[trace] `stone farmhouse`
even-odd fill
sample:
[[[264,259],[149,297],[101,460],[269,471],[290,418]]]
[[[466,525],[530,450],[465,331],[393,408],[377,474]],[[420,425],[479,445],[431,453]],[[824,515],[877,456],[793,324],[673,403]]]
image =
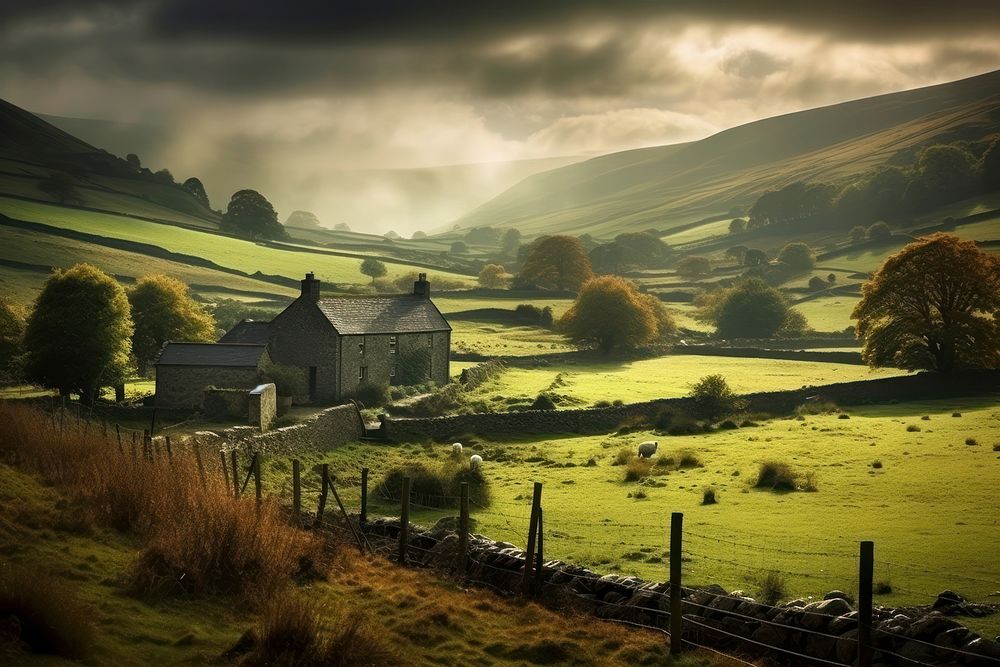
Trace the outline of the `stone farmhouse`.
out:
[[[218,352],[208,348],[262,350],[267,361],[299,368],[309,396],[297,397],[319,403],[338,402],[350,396],[363,385],[417,384],[430,381],[440,384],[449,382],[451,327],[430,298],[430,285],[425,274],[420,274],[412,293],[392,296],[321,297],[320,282],[309,272],[302,281],[300,296],[270,322],[242,321],[214,344],[191,344],[167,343],[157,363],[157,406],[179,407],[177,396],[185,401],[202,392],[205,386],[251,388],[257,384],[260,374],[252,381],[215,374]],[[192,345],[203,351],[197,354],[186,352]],[[163,397],[161,401],[161,366],[164,370]],[[188,360],[183,366],[176,362],[177,358]]]
[[[265,345],[173,342],[165,345],[156,362],[156,407],[176,409],[197,409],[202,406],[203,390],[209,386],[251,390],[259,385],[262,373],[271,360]]]

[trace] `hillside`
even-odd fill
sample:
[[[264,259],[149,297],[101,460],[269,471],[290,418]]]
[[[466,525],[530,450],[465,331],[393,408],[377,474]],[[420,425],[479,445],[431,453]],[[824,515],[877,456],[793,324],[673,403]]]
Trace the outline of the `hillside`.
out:
[[[997,131],[1000,123],[1000,71],[949,83],[838,104],[757,121],[690,143],[634,150],[603,156],[532,176],[456,221],[462,227],[486,226],[516,227],[529,236],[569,231],[607,238],[621,232],[655,228],[663,232],[706,218],[724,216],[753,202],[761,193],[800,180],[839,181],[884,163],[899,152],[928,142],[979,138]]]

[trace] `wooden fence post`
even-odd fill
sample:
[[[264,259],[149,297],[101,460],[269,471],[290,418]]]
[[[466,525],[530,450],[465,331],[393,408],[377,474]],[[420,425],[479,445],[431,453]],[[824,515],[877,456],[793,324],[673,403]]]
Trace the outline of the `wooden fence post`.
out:
[[[154,435],[155,430],[156,418],[156,413],[157,411],[155,407],[153,408],[150,427],[149,432],[150,436]]]
[[[670,540],[669,547],[670,575],[670,654],[675,656],[680,654],[682,650],[682,586],[681,582],[682,570],[682,536],[683,514],[675,511],[671,516]]]
[[[531,584],[532,562],[534,556],[536,539],[538,529],[539,511],[541,507],[542,482],[534,482],[531,512],[529,522],[529,532],[528,532],[522,583],[522,594],[529,595],[531,590]]]
[[[873,658],[872,641],[872,607],[874,552],[874,543],[870,541],[861,541],[860,546],[858,609],[859,615],[858,656],[858,667],[871,667]]]
[[[255,480],[255,492],[257,505],[260,506],[262,499],[262,486],[261,463],[261,457],[259,452],[254,452],[252,461],[253,473]]]
[[[410,477],[403,477],[402,481],[401,496],[401,507],[398,560],[402,565],[406,563],[407,548],[408,544],[409,520],[409,503],[411,483]]]
[[[230,458],[232,473],[232,478],[234,490],[234,497],[239,498],[240,494],[239,472],[238,465],[238,453],[236,449],[232,449],[230,452]]]
[[[365,552],[365,541],[360,532],[356,529],[349,516],[340,498],[335,485],[335,476],[331,477],[329,485],[335,500],[348,527],[358,545],[360,551],[363,555]]]
[[[168,460],[168,461],[172,462],[172,452],[170,436],[165,436],[165,444]]]
[[[369,469],[367,467],[363,467],[361,473],[361,488],[360,511],[360,523],[364,525],[367,521],[367,508],[368,486]]]
[[[124,458],[124,450],[121,437],[120,425],[116,423],[115,426],[117,439],[118,447],[120,453]]]
[[[464,578],[466,574],[467,568],[469,536],[469,487],[467,482],[460,483],[460,512],[458,528],[459,543],[458,544],[458,555],[457,570],[460,577]]]
[[[222,473],[224,478],[225,487],[228,489],[230,485],[228,470],[228,465],[226,459],[225,452],[221,450],[219,452],[220,456]]]
[[[297,458],[292,460],[292,482],[293,508],[294,518],[297,526],[301,523],[301,475],[300,462]]]
[[[535,577],[533,594],[536,596],[542,591],[543,576],[543,508],[539,507],[538,516],[537,554],[535,569]]]
[[[137,433],[133,430],[131,441],[131,451],[133,459],[136,459],[138,455],[137,450]]]
[[[144,430],[142,435],[143,453],[143,457],[147,459],[151,458],[152,454],[151,447],[152,449],[152,443],[151,436],[148,430]]]
[[[323,463],[321,470],[321,492],[314,528],[321,527],[327,499],[329,471],[329,464]]]
[[[201,483],[203,487],[206,486],[206,474],[200,450],[200,444],[196,438],[192,438],[192,444],[193,452],[195,457]]]

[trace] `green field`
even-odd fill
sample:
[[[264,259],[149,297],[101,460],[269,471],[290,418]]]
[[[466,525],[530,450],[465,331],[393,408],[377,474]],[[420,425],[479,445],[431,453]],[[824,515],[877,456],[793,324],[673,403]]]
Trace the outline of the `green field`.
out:
[[[491,356],[526,356],[571,351],[575,348],[567,343],[563,336],[551,330],[533,326],[511,326],[455,320],[450,322],[453,329],[452,338],[452,352],[468,352]]]
[[[337,283],[367,283],[371,280],[359,272],[360,259],[271,248],[253,242],[217,235],[208,236],[204,233],[163,224],[33,202],[0,197],[0,212],[12,218],[108,237],[156,245],[171,251],[201,257],[223,266],[251,273],[256,271],[299,279],[306,271],[314,271],[320,280]],[[416,268],[403,263],[386,262],[390,277],[402,275]],[[438,271],[433,273],[471,284],[474,280],[468,276]]]
[[[859,297],[836,295],[821,297],[795,304],[793,307],[805,316],[809,325],[816,331],[825,332],[835,332],[842,331],[847,327],[853,325],[857,322],[851,319],[851,313],[859,301]]]
[[[520,398],[533,399],[540,391],[552,391],[565,398],[564,407],[588,406],[598,401],[621,400],[628,403],[688,395],[692,384],[705,375],[723,374],[732,388],[739,393],[791,389],[840,382],[887,377],[903,373],[894,369],[871,370],[867,366],[819,362],[691,355],[669,355],[652,359],[622,362],[552,362],[537,368],[511,367],[495,381],[484,384],[472,393],[474,398],[495,401]]]
[[[941,589],[950,588],[979,601],[1000,588],[1000,536],[993,499],[1000,480],[1000,455],[992,448],[999,443],[1000,412],[994,399],[979,399],[849,409],[850,420],[830,414],[771,420],[753,428],[677,437],[642,432],[619,436],[553,437],[546,439],[480,443],[475,450],[483,455],[494,501],[487,507],[475,507],[476,532],[524,546],[532,482],[542,481],[546,556],[588,566],[603,572],[623,572],[661,581],[667,578],[665,535],[671,511],[685,512],[685,578],[692,584],[717,583],[754,592],[756,576],[773,569],[787,574],[787,597],[817,596],[833,589],[856,591],[858,541],[872,538],[876,546],[876,581],[889,581],[894,592],[877,597],[882,604],[930,603]],[[376,484],[386,470],[405,461],[421,460],[433,465],[448,457],[449,445],[397,446],[358,444],[321,455],[333,467],[348,506],[357,507],[359,468],[369,466]],[[654,437],[660,441],[659,457],[676,456],[681,449],[693,452],[704,466],[681,470],[666,466],[642,482],[623,482],[624,467],[611,465],[618,451]],[[817,492],[776,493],[751,488],[758,466],[764,460],[783,460],[801,473],[814,472]],[[287,494],[287,461],[268,463],[277,490]],[[411,519],[427,524],[454,511],[411,508]],[[715,487],[720,502],[709,507],[701,504],[704,487]],[[392,515],[399,507],[375,500],[375,511]]]

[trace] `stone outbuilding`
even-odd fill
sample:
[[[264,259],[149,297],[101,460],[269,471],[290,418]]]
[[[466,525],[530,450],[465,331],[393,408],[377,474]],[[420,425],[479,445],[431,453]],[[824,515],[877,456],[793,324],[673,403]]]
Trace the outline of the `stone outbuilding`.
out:
[[[260,385],[263,371],[271,361],[266,345],[259,344],[209,343],[169,342],[163,347],[156,362],[156,407],[176,409],[201,409],[204,389],[210,386],[221,388],[250,390]]]

